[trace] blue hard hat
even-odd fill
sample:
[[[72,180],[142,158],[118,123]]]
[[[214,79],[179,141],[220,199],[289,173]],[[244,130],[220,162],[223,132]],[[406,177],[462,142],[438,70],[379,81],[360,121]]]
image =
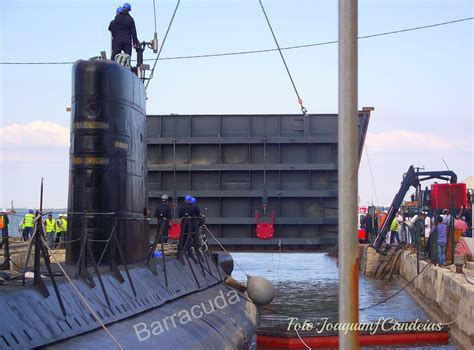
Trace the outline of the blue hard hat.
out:
[[[191,202],[192,198],[192,196],[190,195],[186,195],[185,198],[186,203],[187,202]]]
[[[130,11],[131,11],[131,5],[129,3],[125,3],[122,7],[122,8],[127,10]]]
[[[196,198],[192,197],[191,199],[191,203],[194,204],[196,204],[197,201]]]
[[[29,212],[31,214],[35,213],[34,212],[33,209],[29,209],[28,213]]]
[[[123,9],[122,7],[118,7],[116,11],[116,13],[122,13]]]

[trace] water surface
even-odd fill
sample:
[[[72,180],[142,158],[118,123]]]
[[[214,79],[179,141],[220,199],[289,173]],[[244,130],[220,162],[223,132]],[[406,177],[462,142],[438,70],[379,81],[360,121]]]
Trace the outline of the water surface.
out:
[[[274,285],[277,291],[275,300],[266,310],[262,310],[261,326],[283,325],[287,326],[290,317],[322,323],[321,319],[327,318],[333,322],[337,322],[338,316],[338,267],[336,258],[324,253],[233,253],[235,264],[233,277],[240,281],[246,281],[246,274],[254,276],[262,276],[268,278]],[[380,318],[391,318],[401,321],[413,321],[417,319],[421,322],[429,321],[434,322],[408,293],[404,290],[388,301],[377,306],[360,312],[360,322],[375,322]],[[390,281],[369,279],[360,274],[359,285],[359,305],[361,309],[375,304],[393,295],[405,286],[401,283],[394,280]],[[453,342],[446,346],[432,345],[425,347],[390,347],[390,349],[459,349]]]

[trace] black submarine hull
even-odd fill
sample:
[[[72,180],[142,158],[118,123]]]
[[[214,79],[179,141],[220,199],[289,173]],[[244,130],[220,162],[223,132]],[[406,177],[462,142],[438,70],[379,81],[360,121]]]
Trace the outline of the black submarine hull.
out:
[[[215,264],[209,264],[203,272],[198,264],[192,262],[183,265],[175,259],[167,257],[168,288],[165,283],[162,259],[153,258],[152,265],[159,273],[155,276],[149,268],[141,264],[129,265],[131,277],[137,293],[136,298],[127,280],[121,284],[111,272],[102,271],[102,277],[111,305],[107,305],[96,275],[92,276],[97,287],[92,288],[84,279],[73,279],[74,284],[87,302],[87,307],[66,278],[57,277],[58,287],[67,313],[63,316],[49,279],[43,278],[50,295],[46,299],[27,279],[27,287],[20,287],[4,285],[0,287],[0,313],[5,321],[0,323],[0,349],[22,349],[41,348],[64,349],[118,348],[117,344],[104,330],[101,323],[107,328],[123,349],[246,349],[256,331],[256,306],[247,300],[248,296],[231,288],[222,282],[221,277],[225,273]],[[191,316],[185,320],[175,319],[174,326],[169,319],[170,315],[185,311]],[[66,270],[71,277],[74,273],[74,266],[69,266]],[[99,316],[100,322],[93,317],[89,307]],[[47,272],[43,266],[42,275]]]

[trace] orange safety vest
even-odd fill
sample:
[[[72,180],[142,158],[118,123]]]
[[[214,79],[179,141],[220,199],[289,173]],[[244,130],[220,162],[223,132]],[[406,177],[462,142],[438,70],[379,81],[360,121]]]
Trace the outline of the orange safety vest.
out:
[[[4,216],[2,215],[0,215],[0,229],[3,229],[5,227],[5,223]]]
[[[388,214],[384,213],[380,216],[379,221],[379,229],[381,229],[386,219],[387,215]]]

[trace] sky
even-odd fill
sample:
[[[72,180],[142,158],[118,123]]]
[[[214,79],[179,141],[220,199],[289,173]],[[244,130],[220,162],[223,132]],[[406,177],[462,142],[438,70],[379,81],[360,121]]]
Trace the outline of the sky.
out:
[[[398,189],[403,174],[411,164],[430,170],[444,170],[448,166],[462,180],[473,174],[473,42],[474,20],[444,26],[359,40],[359,107],[374,106],[359,174],[359,195],[361,204],[389,205]],[[45,207],[66,207],[67,201],[70,114],[66,110],[71,100],[71,65],[8,65],[0,64],[0,207],[9,207],[12,199],[17,207],[38,207],[41,177],[45,179]],[[160,61],[147,93],[147,114],[204,114],[299,113],[299,108],[278,52],[248,55]],[[110,54],[110,35],[106,29],[120,2],[105,0],[64,1],[0,0],[0,62],[71,62],[96,56],[104,49]],[[274,43],[257,0],[226,1],[216,0],[182,0],[162,53],[166,57],[275,48]],[[375,1],[359,0],[359,36],[444,22],[473,16],[473,2],[469,0],[434,1],[423,0]],[[264,0],[265,6],[281,47],[337,40],[337,0]],[[338,113],[337,44],[283,51],[288,65],[309,113]],[[130,2],[140,40],[151,40],[154,31],[153,0]],[[158,38],[161,43],[176,2],[156,0]],[[148,50],[144,57],[153,58],[154,54]]]

